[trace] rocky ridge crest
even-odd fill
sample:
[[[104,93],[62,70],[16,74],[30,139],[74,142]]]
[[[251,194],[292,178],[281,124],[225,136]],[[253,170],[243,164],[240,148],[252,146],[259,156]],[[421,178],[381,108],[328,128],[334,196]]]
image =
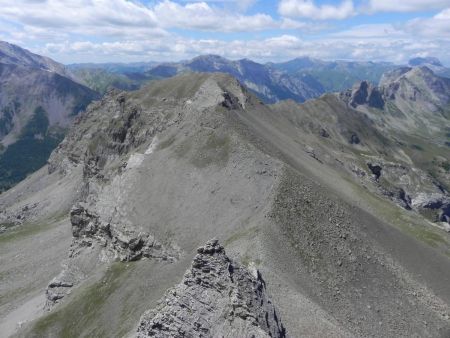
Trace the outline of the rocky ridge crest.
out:
[[[154,337],[288,337],[275,307],[267,295],[266,285],[259,272],[255,269],[250,271],[234,262],[227,256],[223,247],[215,240],[210,240],[203,246],[199,248],[190,268],[186,273],[181,283],[167,291],[165,295],[156,308],[145,313],[141,318],[137,333],[137,338]]]
[[[134,222],[132,213],[122,197],[135,178],[136,171],[144,160],[150,157],[158,142],[157,135],[172,125],[180,124],[184,114],[190,114],[189,119],[201,118],[197,114],[217,105],[225,109],[236,109],[245,105],[245,98],[237,81],[223,75],[203,76],[205,82],[188,95],[192,99],[181,98],[172,102],[151,92],[147,95],[153,100],[159,100],[150,110],[131,95],[115,90],[111,91],[99,102],[92,104],[88,110],[77,122],[77,128],[73,128],[49,160],[49,173],[55,172],[64,175],[81,168],[83,181],[77,201],[73,206],[70,213],[73,239],[73,251],[88,255],[91,247],[99,251],[102,260],[134,261],[143,258],[148,258],[172,262],[178,259],[180,251],[175,243],[163,243],[145,229],[145,224]],[[77,269],[77,258],[69,257],[68,262],[60,275],[48,285],[46,294],[49,301],[49,308],[66,294],[69,288],[81,281],[72,271]],[[168,108],[173,110],[175,114],[162,114]],[[70,285],[61,288],[59,284]]]

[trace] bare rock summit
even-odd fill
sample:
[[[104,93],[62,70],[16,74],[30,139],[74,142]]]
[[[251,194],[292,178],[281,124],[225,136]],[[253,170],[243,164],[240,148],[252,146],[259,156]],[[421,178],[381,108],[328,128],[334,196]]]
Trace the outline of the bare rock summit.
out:
[[[280,316],[266,293],[266,285],[259,272],[255,269],[251,272],[246,268],[235,263],[227,256],[223,247],[215,240],[209,240],[204,247],[199,247],[190,269],[186,273],[181,283],[168,290],[156,308],[147,312],[142,316],[137,333],[137,338],[152,337],[287,337],[286,331],[280,320]]]

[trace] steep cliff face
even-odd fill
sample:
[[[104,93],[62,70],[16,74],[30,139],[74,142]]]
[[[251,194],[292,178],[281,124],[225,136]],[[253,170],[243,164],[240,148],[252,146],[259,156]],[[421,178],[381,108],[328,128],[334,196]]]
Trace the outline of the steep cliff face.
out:
[[[198,248],[191,267],[185,274],[181,283],[167,291],[157,307],[145,313],[140,320],[137,334],[138,338],[153,337],[275,337],[281,338],[287,336],[286,330],[281,322],[280,315],[267,295],[265,283],[259,272],[254,267],[252,272],[234,262],[226,255],[223,247],[215,239],[207,242],[205,246]]]

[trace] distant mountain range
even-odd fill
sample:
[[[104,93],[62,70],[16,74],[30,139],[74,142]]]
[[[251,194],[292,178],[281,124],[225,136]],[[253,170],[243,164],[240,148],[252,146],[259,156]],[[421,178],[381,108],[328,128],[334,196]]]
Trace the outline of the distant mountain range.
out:
[[[69,69],[81,79],[87,85],[96,90],[104,92],[111,86],[121,89],[134,89],[151,80],[166,78],[188,72],[223,72],[233,76],[265,102],[272,103],[285,99],[292,99],[298,102],[302,102],[319,96],[326,92],[340,91],[349,88],[357,81],[366,80],[377,83],[384,72],[395,68],[396,66],[390,63],[358,62],[338,61],[332,62],[319,60],[306,57],[298,58],[288,62],[261,64],[248,59],[234,61],[215,55],[203,55],[190,60],[178,62],[156,64],[152,63],[123,65],[113,64],[84,64],[68,65]]]
[[[104,93],[110,87],[126,90],[136,89],[152,80],[167,78],[187,72],[221,72],[229,74],[236,78],[251,91],[255,93],[264,103],[272,103],[287,99],[292,99],[298,102],[303,102],[309,99],[318,97],[327,92],[336,92],[345,90],[352,87],[354,83],[365,80],[378,85],[383,73],[400,67],[387,62],[324,61],[307,57],[297,58],[288,62],[263,64],[247,59],[233,61],[216,55],[204,55],[186,61],[163,63],[105,64],[77,64],[67,66],[82,81],[91,88]],[[436,58],[416,58],[411,60],[410,66],[426,66],[433,70],[437,75],[450,77],[450,70],[443,66]]]
[[[0,41],[0,191],[8,188],[45,164],[50,153],[62,139],[67,128],[76,115],[83,111],[92,100],[99,97],[96,92],[78,82],[75,77],[62,65],[48,58],[40,56],[14,45]]]

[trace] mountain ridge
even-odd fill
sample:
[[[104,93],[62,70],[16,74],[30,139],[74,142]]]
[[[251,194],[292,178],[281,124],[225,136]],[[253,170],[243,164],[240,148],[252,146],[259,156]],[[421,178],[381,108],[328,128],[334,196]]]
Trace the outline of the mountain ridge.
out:
[[[225,74],[190,73],[155,82],[135,92],[112,91],[100,101],[93,103],[51,156],[48,166],[1,196],[0,200],[11,219],[27,205],[31,209],[23,219],[23,229],[33,228],[33,223],[49,219],[60,210],[55,203],[66,203],[72,211],[38,233],[48,236],[66,229],[65,248],[48,247],[40,254],[47,253],[53,264],[45,268],[55,280],[38,273],[33,281],[46,282],[52,310],[21,328],[19,336],[75,334],[134,334],[143,312],[155,307],[168,287],[179,283],[200,246],[214,236],[224,243],[229,256],[246,266],[256,266],[265,277],[266,287],[278,309],[288,333],[344,337],[381,335],[406,337],[418,333],[423,336],[444,336],[448,333],[449,293],[448,258],[450,235],[417,211],[399,207],[383,192],[393,169],[406,171],[404,149],[399,146],[390,153],[382,146],[394,144],[396,140],[382,134],[376,122],[366,116],[367,103],[353,108],[337,94],[328,94],[300,105],[291,101],[266,106],[235,79]],[[22,235],[14,242],[4,244],[13,256],[19,248],[28,248],[43,237]],[[57,197],[49,201],[41,182],[49,182],[44,189],[54,189]],[[67,320],[77,314],[84,325]],[[15,292],[14,286],[8,285],[7,297]],[[75,183],[77,190],[61,189]],[[376,166],[381,166],[381,175],[376,178]],[[14,265],[25,264],[19,256]],[[53,266],[63,264],[59,273]],[[29,277],[22,277],[21,283],[26,283]],[[414,178],[408,170],[404,175]]]

